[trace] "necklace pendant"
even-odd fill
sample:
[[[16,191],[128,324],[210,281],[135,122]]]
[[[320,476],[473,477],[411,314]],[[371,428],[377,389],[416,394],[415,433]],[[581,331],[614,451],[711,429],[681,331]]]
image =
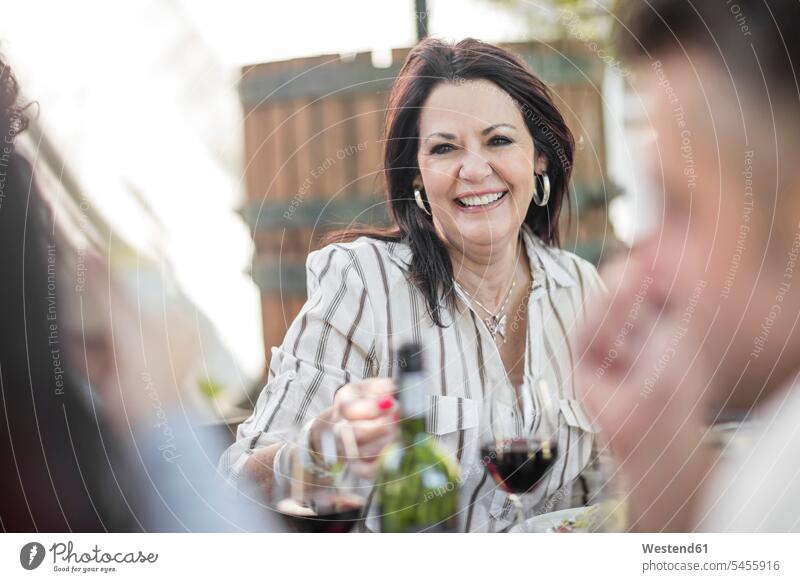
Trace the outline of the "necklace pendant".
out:
[[[504,344],[506,340],[506,325],[507,319],[505,314],[499,318],[496,315],[492,315],[484,320],[490,333],[496,342],[498,334],[503,341]]]
[[[502,338],[504,344],[506,341],[506,315],[503,315],[497,323],[497,331],[498,335]]]

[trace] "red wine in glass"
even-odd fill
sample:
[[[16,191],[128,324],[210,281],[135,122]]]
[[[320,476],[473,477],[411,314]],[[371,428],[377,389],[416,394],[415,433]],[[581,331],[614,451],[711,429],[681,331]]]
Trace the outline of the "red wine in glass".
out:
[[[541,479],[552,466],[555,460],[557,452],[557,446],[553,441],[547,440],[524,438],[514,438],[494,446],[484,446],[481,450],[482,460],[497,484],[509,494],[521,494],[530,491]]]
[[[335,494],[316,502],[311,506],[302,505],[290,498],[284,499],[277,503],[275,509],[283,518],[292,531],[300,533],[347,533],[351,531],[356,523],[361,517],[364,501],[362,497],[350,494]]]

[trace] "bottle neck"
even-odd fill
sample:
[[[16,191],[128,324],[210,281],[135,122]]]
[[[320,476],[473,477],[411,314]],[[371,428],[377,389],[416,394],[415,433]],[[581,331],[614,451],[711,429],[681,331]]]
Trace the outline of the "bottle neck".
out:
[[[428,394],[426,389],[424,373],[420,371],[402,374],[398,379],[397,397],[400,407],[401,420],[400,425],[401,438],[406,442],[412,442],[421,435],[426,435],[426,420],[428,409]]]

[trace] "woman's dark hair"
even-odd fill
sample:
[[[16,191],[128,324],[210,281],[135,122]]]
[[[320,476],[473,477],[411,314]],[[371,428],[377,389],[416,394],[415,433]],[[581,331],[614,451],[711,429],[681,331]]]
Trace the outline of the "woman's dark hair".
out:
[[[519,57],[502,48],[469,38],[453,44],[436,39],[425,39],[410,52],[396,79],[389,98],[385,128],[384,168],[390,212],[395,226],[388,228],[351,227],[327,237],[326,242],[342,242],[365,236],[387,241],[408,243],[413,255],[410,271],[411,279],[424,295],[429,312],[435,324],[443,328],[440,312],[440,293],[453,308],[453,268],[445,246],[436,233],[431,218],[418,208],[412,195],[412,183],[418,172],[419,121],[422,108],[434,88],[443,83],[460,83],[479,80],[492,82],[509,95],[519,108],[535,146],[536,154],[546,156],[551,187],[550,201],[544,208],[531,203],[524,220],[542,241],[550,245],[559,245],[559,219],[564,198],[569,201],[568,190],[573,163],[574,139],[546,86]],[[542,186],[537,178],[537,189]]]

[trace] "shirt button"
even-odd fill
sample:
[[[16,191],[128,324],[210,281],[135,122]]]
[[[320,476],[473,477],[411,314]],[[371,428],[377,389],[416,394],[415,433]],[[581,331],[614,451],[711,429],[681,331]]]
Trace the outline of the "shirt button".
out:
[[[288,375],[289,380],[294,380],[296,377],[296,372],[292,370],[292,371],[289,372]]]

